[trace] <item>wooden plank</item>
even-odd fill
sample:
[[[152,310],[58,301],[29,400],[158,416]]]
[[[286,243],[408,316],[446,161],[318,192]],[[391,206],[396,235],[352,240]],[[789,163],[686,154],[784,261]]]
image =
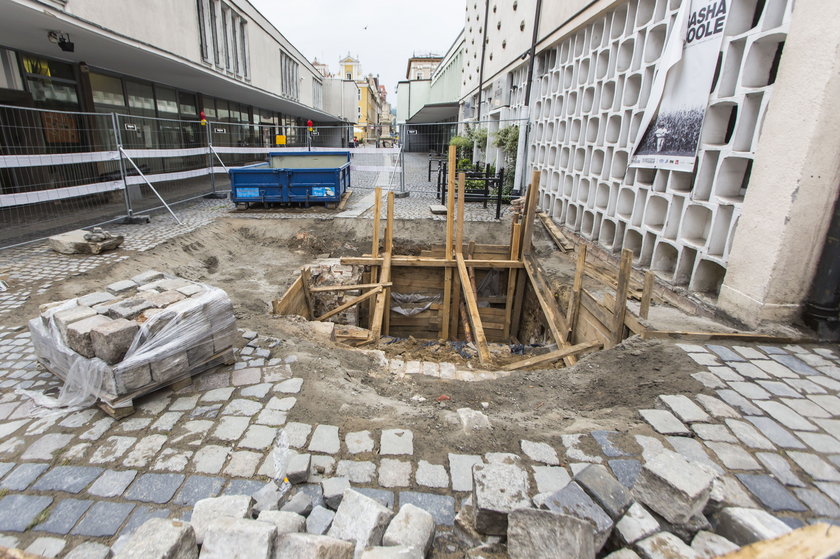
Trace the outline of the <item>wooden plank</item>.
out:
[[[290,314],[289,309],[294,303],[293,299],[302,292],[302,281],[300,276],[298,276],[288,289],[284,292],[283,296],[279,299],[272,301],[272,310],[273,314]]]
[[[394,200],[395,196],[393,191],[388,191],[387,196],[386,227],[385,238],[385,250],[388,255],[393,255],[394,220]],[[385,335],[389,334],[390,321],[391,295],[391,289],[386,287],[384,292],[385,300],[385,306],[383,320],[383,331]]]
[[[515,294],[517,271],[511,268],[508,273],[508,282],[506,296],[504,325],[503,336],[509,339],[511,332],[511,323],[513,312],[513,298]],[[520,233],[521,225],[517,222],[512,225],[512,243],[510,249],[510,259],[514,260],[518,259],[519,249]]]
[[[410,256],[394,256],[391,260],[392,267],[444,267],[454,268],[458,265],[453,261],[448,261],[442,258],[434,258]],[[467,261],[466,266],[473,268],[498,269],[519,268],[523,268],[523,263],[519,261],[503,260],[480,260],[476,259]],[[347,257],[341,258],[341,264],[348,265],[377,266],[383,264],[383,258],[375,258],[367,256],[361,257]]]
[[[641,335],[641,339],[669,339],[693,341],[730,340],[744,342],[755,342],[789,344],[802,344],[817,343],[820,341],[815,338],[778,336],[747,332],[710,332],[646,330]]]
[[[531,254],[531,249],[535,215],[537,204],[537,200],[539,196],[539,189],[540,171],[536,170],[532,174],[531,182],[529,186],[522,241],[521,244],[522,255],[525,256]]]
[[[347,189],[341,199],[337,207],[337,211],[340,212],[344,210],[348,202],[351,195],[352,195],[353,191],[352,189]]]
[[[611,345],[617,345],[624,339],[624,335],[626,308],[626,301],[632,267],[633,254],[630,249],[623,249],[621,255],[621,261],[619,271],[612,323],[610,329],[612,333]]]
[[[585,266],[587,251],[587,246],[582,244],[578,246],[578,251],[575,276],[567,310],[567,316],[568,330],[567,338],[570,342],[574,336],[574,331],[578,318],[580,306],[582,284]]]
[[[451,305],[452,289],[452,282],[453,270],[447,267],[444,271],[443,304],[442,317],[439,335],[440,339],[447,340],[449,339],[449,334],[450,322],[449,317]]]
[[[314,317],[314,303],[309,288],[311,281],[311,271],[308,266],[301,269],[300,275],[302,283],[302,290],[308,313],[307,318],[312,321]]]
[[[555,245],[563,254],[569,251],[571,247],[567,247],[564,243],[565,239],[559,229],[550,217],[544,212],[539,212],[537,215]]]
[[[799,528],[775,538],[756,542],[724,555],[720,555],[717,559],[830,559],[840,553],[840,530],[825,523],[817,523]]]
[[[381,187],[375,187],[375,195],[373,215],[373,229],[371,245],[371,256],[378,259],[379,253],[379,236],[381,221]],[[378,277],[378,269],[374,267],[370,270],[370,282],[373,283],[377,281]],[[371,299],[368,308],[368,316],[372,317],[374,312],[375,304],[375,300]]]
[[[452,251],[454,239],[455,215],[455,188],[456,154],[456,146],[450,145],[448,154],[447,183],[447,212],[446,239],[442,254],[446,260],[452,260]],[[452,282],[453,270],[448,267],[444,272],[443,307],[440,334],[441,339],[448,340],[450,336],[450,317],[452,293]]]
[[[598,342],[586,342],[547,353],[512,363],[502,367],[502,370],[512,371],[535,365],[557,361],[569,356],[575,356],[589,350],[600,348],[602,344]]]
[[[474,336],[479,356],[479,361],[483,364],[489,363],[490,356],[488,347],[472,286],[470,282],[468,270],[465,264],[463,254],[459,253],[456,254],[456,258],[462,290],[467,309],[469,320]]]
[[[373,283],[349,285],[340,285],[326,286],[310,287],[310,293],[341,291],[346,291],[366,289],[377,287],[391,287],[393,282],[388,282],[386,283]]]
[[[650,306],[654,283],[655,276],[652,271],[645,271],[644,284],[640,305],[639,316],[643,319],[648,319]]]
[[[453,271],[452,286],[452,300],[450,308],[449,326],[450,338],[448,339],[455,339],[457,336],[461,305],[460,290],[460,281],[459,274]]]
[[[464,218],[465,220],[465,190],[466,174],[462,172],[458,176],[458,204],[457,213],[456,232],[455,251],[458,253],[463,253]]]
[[[372,289],[371,289],[360,295],[349,300],[335,308],[320,316],[315,320],[323,321],[361,302],[366,300],[374,295],[381,293],[383,290],[383,286],[378,286]]]
[[[555,300],[548,285],[544,279],[537,263],[532,255],[526,255],[524,259],[525,269],[553,337],[560,349],[568,347],[565,334],[569,328]],[[572,354],[564,358],[565,363],[570,366],[576,364],[576,359]]]
[[[377,294],[371,325],[371,334],[368,340],[373,341],[378,340],[381,334],[383,323],[386,300],[385,292],[382,291]],[[381,273],[381,278],[385,283],[390,279],[391,261],[391,254],[386,252],[383,258],[383,263]]]

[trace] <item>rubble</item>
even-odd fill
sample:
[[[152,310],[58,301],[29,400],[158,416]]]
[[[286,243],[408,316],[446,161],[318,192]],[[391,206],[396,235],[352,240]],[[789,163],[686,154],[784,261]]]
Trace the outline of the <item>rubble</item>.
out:
[[[635,496],[642,502],[670,522],[677,524],[685,523],[693,516],[703,511],[711,491],[713,476],[704,470],[689,462],[679,454],[668,450],[664,450],[644,464],[634,488]]]
[[[124,241],[124,237],[120,235],[115,236],[108,232],[98,227],[94,227],[91,231],[79,230],[71,231],[50,237],[48,240],[49,247],[53,250],[62,254],[97,254],[118,248]]]
[[[507,538],[508,552],[511,559],[594,559],[595,554],[594,530],[589,522],[574,517],[543,510],[521,509],[511,513],[508,518]]]
[[[514,464],[478,464],[473,467],[473,505],[475,509],[475,526],[479,533],[494,535],[504,535],[507,531],[507,518],[510,513],[517,509],[530,507],[527,473],[520,467]]]
[[[431,514],[411,504],[406,504],[400,508],[399,512],[394,516],[384,534],[382,542],[386,546],[405,546],[422,551],[421,557],[425,557],[431,546],[435,532],[435,522]]]

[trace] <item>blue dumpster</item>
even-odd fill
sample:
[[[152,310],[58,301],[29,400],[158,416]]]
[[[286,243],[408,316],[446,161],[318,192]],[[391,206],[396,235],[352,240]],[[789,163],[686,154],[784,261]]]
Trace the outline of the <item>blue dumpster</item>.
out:
[[[266,163],[229,170],[231,186],[231,200],[235,203],[302,203],[307,205],[314,203],[338,203],[350,185],[350,151],[289,151],[287,152],[270,152]]]

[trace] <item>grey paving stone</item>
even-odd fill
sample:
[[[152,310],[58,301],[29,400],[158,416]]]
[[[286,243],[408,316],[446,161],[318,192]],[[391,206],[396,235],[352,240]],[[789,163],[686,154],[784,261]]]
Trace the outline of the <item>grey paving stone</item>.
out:
[[[802,395],[788,384],[780,381],[764,380],[755,381],[766,390],[776,396],[792,398],[802,398]]]
[[[710,416],[706,412],[690,399],[683,395],[660,395],[657,399],[657,407],[661,409],[668,409],[682,421],[686,423],[701,422],[707,422],[711,420]]]
[[[805,375],[819,375],[818,371],[801,360],[794,356],[787,354],[773,354],[770,358],[784,365],[797,373]]]
[[[760,401],[755,403],[775,420],[791,430],[815,431],[819,428],[787,406],[779,402],[771,401]]]
[[[605,456],[613,458],[632,455],[619,447],[612,441],[612,436],[619,434],[615,431],[595,430],[590,433],[592,436],[601,447],[602,451]]]
[[[688,353],[688,356],[693,360],[700,365],[707,366],[714,366],[720,364],[716,356],[708,353]]]
[[[116,497],[122,494],[128,486],[134,479],[137,473],[135,470],[118,471],[112,470],[107,470],[92,484],[87,492],[93,495],[103,497]]]
[[[48,464],[28,463],[18,465],[13,471],[12,470],[0,484],[0,488],[15,491],[21,491],[25,489],[48,468]]]
[[[836,454],[840,453],[840,442],[835,437],[822,433],[800,432],[796,432],[796,435],[812,448],[821,453],[832,453]]]
[[[814,454],[804,452],[788,451],[788,457],[792,460],[804,471],[815,480],[822,481],[831,481],[836,482],[840,481],[840,472],[820,457]]]
[[[816,382],[808,379],[792,379],[784,379],[787,384],[799,391],[806,394],[825,394],[826,392],[825,388]],[[835,390],[840,387],[839,385]],[[815,379],[818,377],[812,377]],[[826,380],[832,380],[831,378]]]
[[[762,417],[745,416],[745,419],[754,425],[759,431],[776,445],[783,448],[790,449],[806,449],[805,445],[792,434],[770,418]]]
[[[380,455],[413,455],[413,434],[410,430],[404,429],[387,429],[382,431],[380,443]]]
[[[251,496],[263,487],[265,483],[261,481],[241,479],[232,480],[224,490],[223,495],[246,495]]]
[[[595,550],[601,550],[613,526],[613,522],[607,514],[573,481],[557,492],[548,497],[545,501],[545,508],[557,513],[573,516],[591,522],[595,532]]]
[[[445,488],[449,487],[449,477],[446,471],[445,466],[432,464],[424,460],[419,460],[415,475],[415,479],[418,485],[429,487]]]
[[[212,497],[216,497],[221,491],[226,481],[224,478],[193,475],[187,478],[183,485],[172,500],[173,504],[192,506],[201,499]]]
[[[806,486],[796,475],[793,471],[789,462],[782,456],[778,454],[766,452],[757,452],[756,457],[777,480],[785,485],[800,487]]]
[[[49,537],[37,537],[25,550],[26,552],[33,555],[50,559],[57,557],[60,552],[65,548],[67,542],[63,538]]]
[[[753,363],[748,363],[730,363],[730,366],[734,368],[738,374],[753,380],[760,380],[758,379],[766,380],[771,378],[766,372]]]
[[[736,476],[742,483],[763,505],[774,511],[783,511],[803,512],[808,509],[800,502],[786,489],[777,481],[769,476],[762,474],[736,474]]]
[[[8,495],[0,499],[0,531],[21,532],[26,530],[39,514],[51,504],[53,500],[52,497],[42,496],[16,495]]]
[[[735,444],[719,442],[709,441],[704,444],[713,451],[726,468],[738,470],[756,470],[761,469],[760,465],[753,459],[751,455],[740,446]]]
[[[608,461],[608,463],[618,481],[627,488],[632,488],[641,470],[641,463],[639,460],[631,459],[615,459]]]
[[[410,483],[412,467],[411,462],[392,459],[382,459],[379,468],[379,485],[383,487],[407,487]]]
[[[707,368],[712,374],[725,381],[743,381],[744,377],[737,373],[731,368],[726,366],[711,366]]]
[[[483,463],[482,457],[475,455],[468,455],[454,454],[450,453],[448,456],[449,460],[449,467],[451,478],[453,491],[471,491],[473,486],[472,471],[473,465]]]
[[[50,511],[48,518],[36,526],[34,529],[42,531],[64,535],[68,534],[79,519],[92,505],[94,501],[86,500],[71,499],[60,500]]]
[[[743,346],[733,346],[732,349],[739,353],[743,357],[750,360],[757,359],[766,359],[767,357],[765,354],[751,347]]]
[[[393,510],[395,505],[395,495],[393,491],[383,490],[384,489],[362,488],[354,488],[354,490],[362,494],[375,500],[385,506]]]
[[[795,488],[794,492],[801,501],[816,514],[821,516],[825,516],[833,518],[840,518],[840,509],[837,505],[816,489],[804,488]]]
[[[430,513],[438,525],[451,526],[454,524],[455,516],[455,500],[452,496],[410,491],[399,491],[399,503],[400,507],[410,504],[422,509]]]
[[[784,379],[796,379],[800,378],[798,374],[794,372],[787,367],[776,361],[768,360],[763,360],[761,361],[755,361],[755,365],[764,371],[777,378]]]
[[[700,404],[704,407],[709,414],[717,418],[741,418],[740,414],[730,406],[721,400],[712,396],[701,394],[694,396]]]
[[[571,477],[565,468],[561,466],[533,466],[534,479],[536,483],[538,493],[553,493],[561,489],[571,481]]]
[[[716,393],[724,402],[737,409],[743,414],[756,415],[763,415],[762,411],[748,400],[733,390],[729,389],[722,390],[717,390]]]
[[[11,462],[6,462],[4,463],[0,463],[0,478],[1,478],[7,474],[16,464]]]
[[[129,500],[135,500],[143,502],[148,502],[160,504],[168,502],[184,480],[183,474],[163,474],[147,473],[139,477],[129,488],[125,493],[124,497]]]
[[[707,371],[700,371],[691,375],[693,378],[702,384],[707,388],[712,389],[721,389],[727,386],[723,381],[713,374]]]
[[[708,349],[718,355],[721,359],[725,361],[740,362],[746,361],[746,359],[731,349],[725,346],[717,345],[705,345]]]
[[[680,454],[690,462],[696,462],[702,464],[715,471],[722,474],[724,470],[715,462],[709,457],[704,446],[697,440],[685,437],[678,437],[668,437],[668,440],[676,452]]]
[[[345,444],[349,453],[354,454],[374,451],[374,441],[371,435],[370,431],[361,431],[359,432],[350,432],[345,435]]]
[[[726,426],[718,424],[706,423],[695,423],[691,425],[691,427],[698,437],[704,440],[735,443],[738,443],[738,439],[730,433]]]
[[[136,507],[123,528],[120,532],[121,535],[130,535],[147,521],[153,518],[169,518],[172,512],[168,509],[158,509],[144,505]]]
[[[100,501],[95,503],[82,518],[75,528],[70,532],[74,535],[96,537],[110,537],[117,533],[118,530],[134,507],[134,505],[129,503],[120,503]]]
[[[834,416],[840,415],[840,398],[833,395],[818,395],[808,395],[808,399],[816,403]]]
[[[335,516],[335,512],[322,506],[316,506],[307,517],[306,521],[306,532],[310,534],[323,535],[329,530]]]
[[[761,350],[769,355],[778,354],[783,355],[788,353],[784,350],[775,346],[766,346],[762,345],[757,347]]]
[[[737,438],[745,445],[751,448],[765,450],[774,450],[775,448],[772,442],[761,434],[750,424],[744,421],[727,418],[725,422]]]
[[[586,492],[613,520],[618,520],[634,500],[628,490],[611,475],[605,466],[593,463],[574,476],[576,481]]]
[[[336,454],[340,449],[339,430],[337,426],[329,425],[318,425],[314,431],[308,449],[312,452],[317,452],[329,454]]]
[[[824,482],[820,482],[818,481],[814,483],[821,491],[827,495],[836,503],[840,506],[840,483]]]
[[[32,489],[42,491],[62,491],[72,493],[77,493],[86,487],[103,472],[102,468],[81,466],[57,466],[44,474],[32,487]]]
[[[754,382],[744,381],[746,382],[729,382],[730,387],[742,396],[750,400],[767,400],[771,398],[771,394]]]
[[[111,549],[107,546],[102,544],[91,542],[85,542],[72,549],[63,559],[109,559],[111,556]]]
[[[806,399],[780,398],[780,401],[804,417],[809,418],[823,418],[823,419],[832,417],[832,414],[827,411],[822,407],[810,400]]]
[[[691,432],[675,415],[668,411],[656,409],[647,409],[645,410],[639,410],[639,413],[645,421],[649,423],[654,430],[663,435],[672,435],[689,436]]]

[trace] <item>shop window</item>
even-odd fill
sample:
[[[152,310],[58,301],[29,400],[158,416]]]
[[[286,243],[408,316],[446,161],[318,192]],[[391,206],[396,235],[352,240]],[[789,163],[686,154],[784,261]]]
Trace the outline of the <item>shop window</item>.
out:
[[[116,77],[90,72],[89,75],[94,105],[97,112],[123,112],[126,106],[121,79]]]

